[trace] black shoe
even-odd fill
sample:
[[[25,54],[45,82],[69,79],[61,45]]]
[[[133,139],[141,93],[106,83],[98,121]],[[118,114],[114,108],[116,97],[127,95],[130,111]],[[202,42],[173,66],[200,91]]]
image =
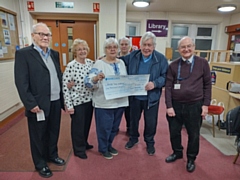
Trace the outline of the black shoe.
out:
[[[94,149],[93,148],[94,146],[89,144],[86,145],[86,150]]]
[[[138,139],[137,141],[133,141],[129,140],[125,146],[125,148],[129,150],[130,149],[135,145],[138,144]]]
[[[41,169],[36,171],[38,171],[40,176],[45,178],[49,178],[50,177],[53,175],[51,170],[50,170],[48,166],[44,167]]]
[[[147,153],[151,156],[155,154],[155,150],[154,146],[148,146],[147,149]]]
[[[87,159],[88,158],[86,154],[87,153],[84,153],[80,154],[73,154],[76,156],[82,159]]]
[[[184,157],[182,155],[178,155],[173,153],[174,154],[172,154],[165,159],[165,162],[169,163],[172,162],[177,161],[175,160],[180,159]]]
[[[50,162],[54,163],[55,165],[62,166],[66,164],[65,160],[61,159],[63,158],[58,157],[54,159],[50,159]]]
[[[188,172],[193,172],[195,169],[195,165],[194,160],[189,160],[188,159],[186,168]]]

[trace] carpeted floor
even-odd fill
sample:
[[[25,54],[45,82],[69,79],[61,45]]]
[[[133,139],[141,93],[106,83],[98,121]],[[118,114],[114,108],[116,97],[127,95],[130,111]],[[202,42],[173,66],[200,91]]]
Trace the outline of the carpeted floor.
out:
[[[30,145],[27,124],[27,120],[25,116],[13,126],[5,132],[0,136],[0,146],[1,144],[0,153],[0,171],[34,171],[35,169],[32,160],[30,152]],[[70,120],[69,115],[63,113],[63,116],[61,124],[60,134],[58,147],[59,149],[59,156],[67,160],[68,160],[71,153],[72,147],[70,140],[70,130],[69,132]],[[65,169],[65,166],[57,166],[49,162],[49,166],[52,170],[61,171]]]
[[[89,137],[89,142],[95,147],[87,152],[88,160],[82,160],[70,153],[71,149],[70,130],[69,132],[70,119],[68,115],[63,115],[62,121],[61,132],[59,143],[59,152],[60,156],[65,158],[69,157],[66,167],[62,169],[55,169],[59,167],[50,166],[53,171],[53,175],[52,180],[124,180],[173,180],[177,179],[192,180],[210,180],[223,179],[240,180],[240,157],[235,165],[232,163],[235,155],[227,156],[225,155],[206,140],[205,138],[201,137],[200,146],[200,152],[196,160],[196,170],[192,173],[186,172],[186,164],[187,160],[186,156],[187,136],[185,129],[182,132],[182,143],[184,147],[184,158],[172,163],[165,163],[165,158],[172,153],[169,137],[168,125],[165,116],[165,110],[164,98],[161,98],[161,102],[159,114],[157,133],[155,137],[155,144],[156,152],[154,156],[149,156],[146,152],[146,146],[142,136],[143,132],[143,120],[141,118],[139,130],[141,135],[139,139],[139,144],[128,151],[124,147],[129,138],[125,134],[125,120],[123,119],[120,127],[120,131],[113,142],[113,146],[119,151],[119,155],[110,160],[104,159],[98,152],[94,121],[93,121]],[[28,136],[24,135],[27,131],[26,121],[24,119],[0,136],[0,180],[23,180],[38,180],[42,179],[34,169],[29,152],[29,147]],[[3,170],[3,165],[9,167]],[[16,167],[13,170],[12,166]],[[9,157],[9,159],[3,156]]]

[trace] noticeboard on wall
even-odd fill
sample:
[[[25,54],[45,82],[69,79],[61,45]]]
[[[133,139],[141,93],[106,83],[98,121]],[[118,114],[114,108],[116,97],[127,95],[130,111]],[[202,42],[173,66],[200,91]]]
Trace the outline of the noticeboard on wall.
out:
[[[15,56],[15,52],[19,47],[18,31],[17,24],[16,13],[0,6],[0,60],[2,60],[13,59]]]

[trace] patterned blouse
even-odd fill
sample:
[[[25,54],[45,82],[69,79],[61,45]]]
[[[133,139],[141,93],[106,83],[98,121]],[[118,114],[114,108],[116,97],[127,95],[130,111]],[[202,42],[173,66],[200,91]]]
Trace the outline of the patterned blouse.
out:
[[[88,76],[89,72],[92,67],[94,63],[95,62],[91,60],[86,58],[85,60],[85,64],[80,63],[78,62],[74,59],[73,61],[69,62],[63,74],[63,91],[65,103],[68,109],[72,109],[73,107],[84,103],[89,102],[92,100],[92,91],[88,88],[85,86],[84,81],[85,77]],[[75,85],[68,89],[67,85],[70,81],[74,81]]]

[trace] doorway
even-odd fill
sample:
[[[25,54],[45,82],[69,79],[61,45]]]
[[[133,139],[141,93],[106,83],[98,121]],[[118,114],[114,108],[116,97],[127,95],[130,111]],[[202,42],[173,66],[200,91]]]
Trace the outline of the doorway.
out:
[[[96,45],[95,43],[96,35],[96,22],[94,21],[66,20],[49,20],[39,19],[36,21],[40,22],[45,23],[49,28],[52,33],[52,40],[50,46],[53,50],[55,50],[59,52],[60,59],[60,63],[62,72],[66,69],[65,68],[70,61],[74,59],[73,55],[71,51],[71,47],[74,40],[74,39],[79,38],[85,40],[88,44],[90,51],[88,55],[88,59],[95,60]]]

